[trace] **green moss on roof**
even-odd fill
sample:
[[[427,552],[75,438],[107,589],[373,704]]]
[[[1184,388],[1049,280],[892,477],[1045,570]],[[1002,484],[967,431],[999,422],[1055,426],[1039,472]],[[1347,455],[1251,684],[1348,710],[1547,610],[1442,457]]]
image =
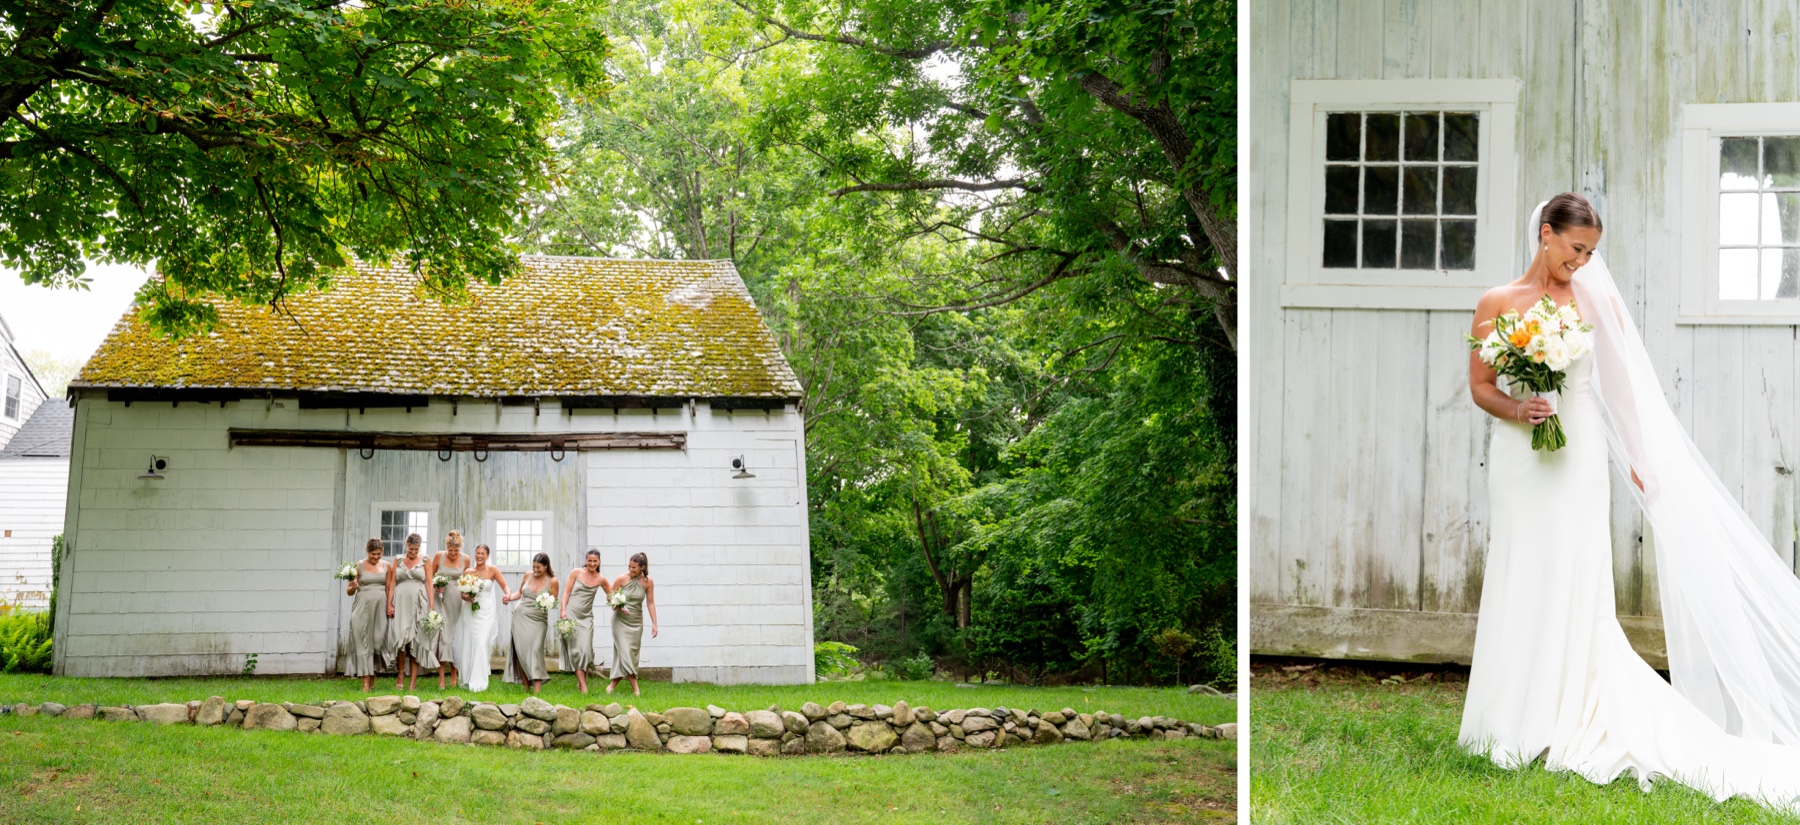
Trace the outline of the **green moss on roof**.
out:
[[[526,256],[520,273],[499,285],[471,284],[468,303],[446,304],[422,291],[418,277],[399,269],[362,266],[338,278],[329,291],[292,296],[285,304],[294,319],[266,307],[219,301],[220,322],[213,332],[175,340],[159,337],[136,310],[129,311],[81,371],[73,386],[116,388],[223,388],[477,396],[659,396],[800,398],[802,389],[730,262],[650,261]]]

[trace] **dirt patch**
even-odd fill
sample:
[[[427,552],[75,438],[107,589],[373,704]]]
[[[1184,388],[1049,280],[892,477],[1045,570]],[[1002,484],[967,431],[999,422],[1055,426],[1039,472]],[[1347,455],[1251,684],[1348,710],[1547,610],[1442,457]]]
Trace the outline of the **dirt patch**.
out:
[[[1112,794],[1118,798],[1140,800],[1142,815],[1132,821],[1151,823],[1237,823],[1237,778],[1235,753],[1215,754],[1188,747],[1162,747],[1150,751],[1144,758],[1156,766],[1153,772],[1138,778],[1116,778],[1109,781]]]
[[[23,798],[31,798],[39,794],[55,796],[84,791],[95,779],[95,773],[78,773],[59,768],[41,769],[34,772],[31,778],[19,785],[19,795]]]
[[[1469,670],[1466,666],[1344,661],[1272,657],[1253,657],[1251,664],[1251,692],[1266,690],[1273,691],[1322,687],[1388,687],[1400,690],[1429,688],[1435,692],[1466,692]]]

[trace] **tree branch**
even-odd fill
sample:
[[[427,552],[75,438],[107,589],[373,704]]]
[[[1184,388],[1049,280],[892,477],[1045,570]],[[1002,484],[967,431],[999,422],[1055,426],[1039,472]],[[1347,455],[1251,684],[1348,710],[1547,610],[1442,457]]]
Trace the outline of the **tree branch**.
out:
[[[919,46],[900,48],[888,46],[851,35],[823,35],[797,30],[776,18],[759,12],[741,0],[731,0],[734,4],[766,23],[780,30],[789,38],[817,42],[847,45],[902,59],[916,60],[928,57],[955,44],[948,40],[933,41]]]
[[[1024,179],[1011,179],[995,181],[976,182],[953,179],[934,179],[922,181],[891,183],[865,183],[832,190],[827,194],[835,197],[858,192],[914,191],[951,189],[976,192],[1006,189],[1017,189],[1030,192],[1042,192],[1041,187]]]

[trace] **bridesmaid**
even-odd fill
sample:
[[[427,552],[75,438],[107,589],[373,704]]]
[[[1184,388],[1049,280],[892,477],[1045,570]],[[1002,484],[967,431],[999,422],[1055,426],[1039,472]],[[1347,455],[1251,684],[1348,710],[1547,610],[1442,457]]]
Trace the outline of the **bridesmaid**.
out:
[[[546,645],[548,638],[548,612],[535,603],[535,596],[547,591],[555,598],[558,588],[547,554],[540,552],[533,557],[531,573],[522,579],[520,589],[506,597],[504,601],[520,601],[513,609],[507,667],[504,681],[527,684],[534,695],[548,678],[545,661]]]
[[[370,538],[366,546],[366,558],[358,565],[359,577],[347,583],[347,594],[354,597],[350,621],[350,641],[346,675],[361,677],[364,693],[370,692],[384,653],[387,624],[382,605],[391,602],[390,565],[382,559],[383,545],[379,538]]]
[[[389,568],[390,596],[387,612],[393,620],[390,626],[397,672],[396,689],[416,690],[416,680],[421,667],[430,668],[437,666],[431,637],[422,629],[422,623],[435,604],[427,575],[428,560],[421,555],[422,538],[416,532],[406,538],[406,554]],[[410,675],[410,686],[405,683]]]
[[[640,552],[630,558],[628,575],[619,577],[612,590],[622,590],[625,594],[625,605],[615,609],[612,625],[613,659],[607,693],[611,693],[621,679],[630,679],[634,695],[640,695],[637,672],[642,632],[642,613],[646,607],[649,613],[653,638],[658,635],[653,581],[649,578],[647,556]]]
[[[432,581],[440,574],[448,577],[452,582],[447,588],[434,591],[434,602],[444,605],[439,610],[445,622],[434,638],[434,653],[437,660],[440,690],[445,689],[445,671],[448,664],[451,685],[458,683],[455,646],[459,625],[466,613],[466,603],[460,598],[443,598],[446,592],[457,593],[455,582],[470,566],[470,558],[462,553],[463,539],[460,531],[451,530],[446,538],[444,551],[433,555],[427,567],[427,578]]]
[[[600,591],[610,594],[610,584],[599,572],[601,556],[598,550],[590,548],[586,554],[584,567],[570,572],[565,591],[567,595],[561,605],[560,619],[574,619],[576,630],[568,637],[558,636],[560,648],[560,659],[563,669],[575,671],[580,691],[587,694],[587,671],[593,666],[593,609],[596,592]]]

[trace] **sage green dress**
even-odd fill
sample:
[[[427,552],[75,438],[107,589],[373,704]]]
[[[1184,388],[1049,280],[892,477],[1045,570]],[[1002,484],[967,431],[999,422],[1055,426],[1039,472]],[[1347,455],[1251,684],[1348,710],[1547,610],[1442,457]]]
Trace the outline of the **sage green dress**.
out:
[[[625,594],[625,609],[612,611],[611,629],[613,642],[613,659],[609,678],[617,679],[637,674],[643,623],[643,605],[646,595],[640,579],[630,579],[617,591]]]
[[[350,617],[350,630],[345,675],[353,677],[375,676],[385,667],[387,630],[385,574],[385,566],[373,572],[367,570],[359,563],[358,591],[354,594]]]
[[[508,659],[503,681],[521,683],[548,679],[546,652],[549,613],[537,605],[533,599],[544,590],[532,590],[528,584],[521,583],[520,590],[522,597],[514,603],[511,620],[511,641],[508,647]]]
[[[451,583],[436,594],[437,608],[445,622],[434,638],[434,654],[440,665],[456,664],[455,645],[459,625],[466,616],[469,605],[461,598],[461,594],[456,585],[456,580],[468,567],[453,567],[447,559],[441,559],[438,574],[448,577]],[[465,565],[473,564],[465,552],[457,559]]]
[[[578,576],[566,601],[569,617],[575,624],[574,632],[568,637],[557,636],[560,649],[560,663],[563,669],[572,672],[588,670],[593,666],[593,650],[594,604],[599,585],[589,586],[581,582]]]
[[[421,556],[419,564],[409,569],[401,559],[394,562],[396,577],[394,600],[395,612],[390,626],[392,657],[397,666],[400,652],[405,651],[424,668],[437,668],[433,638],[423,628],[422,624],[430,609],[425,559]]]

